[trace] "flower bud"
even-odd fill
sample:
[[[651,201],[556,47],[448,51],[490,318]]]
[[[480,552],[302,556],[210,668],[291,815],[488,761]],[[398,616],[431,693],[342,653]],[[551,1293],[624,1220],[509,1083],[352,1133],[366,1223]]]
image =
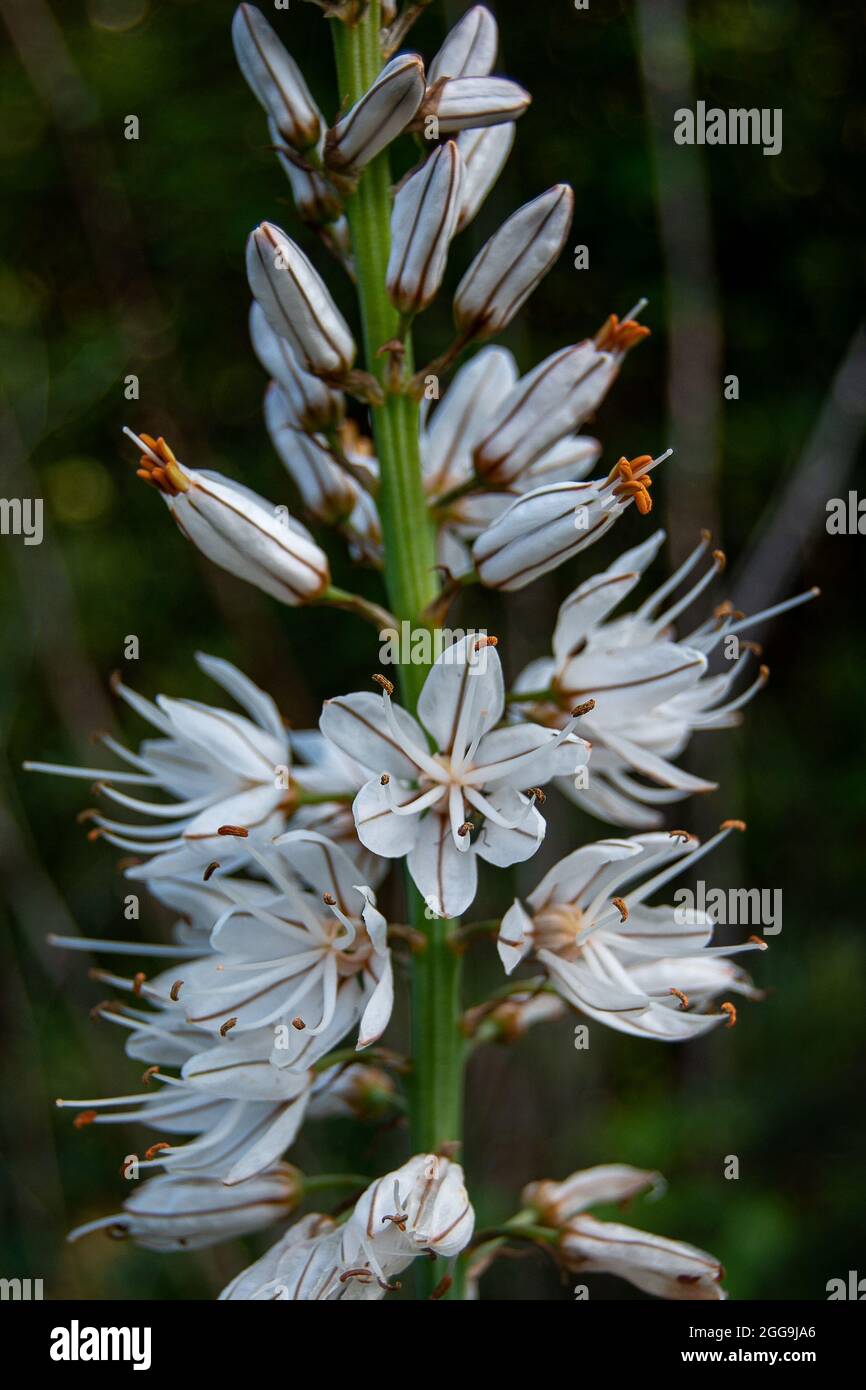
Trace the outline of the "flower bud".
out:
[[[514,213],[486,243],[469,267],[458,287],[454,301],[454,319],[458,330],[468,337],[486,338],[501,331],[510,321],[552,266],[561,251],[571,223],[574,199],[571,187],[557,184]]]
[[[287,155],[281,147],[281,136],[273,120],[269,119],[268,128],[271,141],[275,148],[277,158],[289,181],[296,208],[301,219],[312,224],[330,223],[340,216],[343,204],[338,193],[321,173],[314,169],[302,167]]]
[[[558,1250],[565,1266],[572,1273],[601,1272],[617,1275],[645,1292],[661,1298],[676,1300],[718,1300],[726,1298],[719,1282],[724,1278],[724,1269],[713,1256],[688,1244],[612,1222],[600,1221],[590,1215],[579,1215],[566,1227],[558,1243]]]
[[[350,369],[355,357],[356,347],[348,326],[333,301],[324,283],[304,253],[279,227],[265,221],[250,235],[247,245],[247,272],[252,293],[260,304],[268,322],[276,333],[287,340],[299,358],[312,371],[326,377],[339,377]]]
[[[392,59],[382,70],[375,82],[350,110],[326,135],[325,162],[333,170],[349,174],[358,172],[402,132],[415,115],[424,97],[425,85],[423,62],[417,54],[403,54]]]
[[[96,1229],[106,1229],[118,1237],[127,1236],[146,1249],[164,1252],[202,1248],[262,1229],[285,1217],[298,1205],[301,1198],[301,1177],[297,1169],[283,1163],[279,1163],[255,1177],[229,1187],[221,1179],[180,1173],[162,1174],[140,1183],[124,1203],[123,1212],[88,1223],[71,1232],[68,1239],[74,1241]]]
[[[396,196],[391,219],[391,248],[386,281],[387,291],[393,303],[404,316],[420,312],[431,302],[439,288],[444,274],[449,246],[455,231],[460,202],[462,164],[456,143],[451,140],[440,147],[402,187]]]
[[[473,460],[477,472],[491,482],[509,483],[518,478],[550,448],[575,431],[598,406],[617,375],[622,353],[603,351],[590,339],[554,353],[519,380],[497,410],[490,428],[474,449]]]
[[[299,425],[292,405],[280,386],[273,381],[267,389],[264,407],[265,421],[271,440],[287,471],[297,487],[305,507],[318,520],[332,524],[348,518],[355,506],[358,489],[349,476],[334,460],[324,443],[304,431]]]
[[[316,599],[331,584],[327,557],[303,526],[249,488],[214,472],[188,469],[178,461],[164,440],[127,433],[143,450],[138,475],[159,490],[183,534],[213,563],[292,606]]]
[[[514,122],[505,122],[494,126],[462,131],[457,137],[457,144],[463,163],[463,175],[460,191],[460,205],[457,224],[458,233],[472,221],[498,178],[513,146],[516,128]]]
[[[533,1182],[524,1188],[521,1198],[522,1206],[534,1208],[542,1225],[558,1228],[589,1207],[602,1203],[625,1203],[635,1196],[648,1190],[655,1190],[657,1194],[665,1188],[664,1180],[658,1172],[643,1170],[624,1164],[607,1164],[576,1172],[561,1182],[546,1180]]]
[[[530,95],[516,83],[507,79],[484,76],[468,76],[443,79],[434,86],[429,87],[412,124],[414,129],[424,130],[426,121],[434,116],[437,123],[437,134],[449,134],[468,128],[483,127],[516,120],[525,112],[531,101]]]
[[[452,28],[428,69],[428,84],[432,86],[438,79],[474,76],[487,76],[495,63],[498,44],[498,29],[493,14],[483,5],[476,5],[463,16],[459,23]]]
[[[473,557],[482,584],[508,591],[520,589],[596,541],[611,526],[631,497],[618,494],[610,481],[559,482],[539,487],[521,496],[484,531],[473,544]]]
[[[254,350],[263,367],[277,383],[289,403],[295,427],[310,432],[324,432],[339,427],[345,417],[345,398],[341,392],[330,387],[302,367],[288,341],[273,331],[260,305],[254,301],[250,315],[250,335]]]
[[[300,70],[260,11],[252,5],[242,3],[235,12],[232,27],[232,36],[238,63],[250,88],[271,119],[281,140],[301,151],[317,144],[323,124],[321,115],[310,94]]]

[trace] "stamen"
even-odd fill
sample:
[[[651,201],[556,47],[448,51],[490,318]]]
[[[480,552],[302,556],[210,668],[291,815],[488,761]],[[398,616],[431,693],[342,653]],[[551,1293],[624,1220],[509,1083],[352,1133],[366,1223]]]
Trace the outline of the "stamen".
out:
[[[678,989],[671,987],[669,993],[680,1001],[680,1007],[682,1011],[687,1011],[689,1007],[689,1000],[687,995]]]
[[[747,827],[746,822],[739,819],[730,819],[722,822],[720,826],[720,831],[737,830],[745,833]]]
[[[94,1122],[97,1117],[97,1112],[93,1109],[89,1109],[76,1116],[73,1122],[74,1128],[79,1129],[85,1128]],[[58,1105],[63,1104],[59,1100]]]
[[[571,712],[571,718],[579,718],[595,709],[597,702],[593,699],[589,699],[574,707]]]
[[[611,899],[611,904],[619,910],[621,922],[624,923],[629,919],[629,910],[624,900],[620,897],[615,897]]]
[[[372,675],[371,679],[383,689],[389,696],[393,695],[395,687],[393,683],[388,678],[381,674],[377,673]]]
[[[233,825],[222,825],[217,830],[217,834],[221,836],[230,836],[240,838],[248,838],[249,832],[247,828]]]
[[[730,1002],[723,1002],[720,1007],[720,1012],[727,1015],[727,1021],[724,1026],[727,1028],[731,1028],[735,1026],[737,1021],[737,1011],[735,1006]]]
[[[231,1029],[235,1027],[238,1021],[236,1016],[228,1019],[220,1026],[219,1033],[221,1037],[225,1037]]]
[[[211,861],[204,870],[203,877],[203,882],[208,882],[216,870],[220,868],[220,864],[219,861]]]
[[[292,1021],[292,1027],[299,1031],[303,1031],[306,1027],[306,1023],[300,1016],[296,1016]]]
[[[172,1002],[177,1002],[179,997],[183,982],[182,980],[178,980],[173,983],[169,992],[169,996]]]

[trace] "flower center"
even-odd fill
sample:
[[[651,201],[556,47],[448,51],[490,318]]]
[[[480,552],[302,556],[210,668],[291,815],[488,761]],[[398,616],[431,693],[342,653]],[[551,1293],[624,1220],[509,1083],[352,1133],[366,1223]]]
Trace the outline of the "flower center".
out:
[[[534,920],[534,933],[536,949],[543,948],[551,951],[567,960],[575,960],[581,955],[581,949],[577,944],[577,939],[586,925],[583,912],[577,906],[564,904],[553,904],[542,910]]]

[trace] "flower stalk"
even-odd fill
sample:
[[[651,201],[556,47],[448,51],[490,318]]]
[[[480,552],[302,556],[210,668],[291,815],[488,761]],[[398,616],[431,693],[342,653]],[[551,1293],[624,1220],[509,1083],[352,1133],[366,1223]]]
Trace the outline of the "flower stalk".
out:
[[[400,315],[386,293],[391,213],[389,156],[386,149],[365,167],[347,204],[363,328],[365,366],[385,387],[385,402],[370,409],[381,476],[380,511],[385,557],[385,579],[389,604],[398,618],[420,626],[437,595],[435,541],[422,483],[418,402],[410,394],[390,389],[388,356],[378,350],[401,335]],[[411,1133],[414,1152],[432,1152],[461,1140],[463,1041],[459,1030],[461,961],[449,944],[456,925],[431,916],[416,888],[407,878],[411,922],[427,939],[427,949],[415,955],[412,962],[413,1074],[411,1080]],[[372,0],[362,20],[356,25],[332,24],[341,99],[353,104],[371,87],[382,67],[379,0]],[[403,700],[413,712],[428,668],[419,663],[406,664],[398,671]],[[403,373],[410,378],[413,368],[411,333],[404,333]],[[433,1263],[423,1267],[420,1276],[430,1293],[440,1276]],[[460,1297],[456,1283],[445,1297]]]

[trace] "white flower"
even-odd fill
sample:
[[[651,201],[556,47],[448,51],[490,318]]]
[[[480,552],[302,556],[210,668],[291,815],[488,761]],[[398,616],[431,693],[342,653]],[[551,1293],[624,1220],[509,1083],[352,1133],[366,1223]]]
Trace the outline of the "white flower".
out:
[[[350,331],[323,281],[303,251],[275,224],[264,222],[250,234],[247,244],[246,263],[250,287],[274,333],[287,340],[298,357],[310,371],[326,378],[339,379],[351,368],[357,350]]]
[[[395,197],[391,220],[391,248],[386,277],[386,288],[393,304],[404,315],[417,314],[430,303],[440,287],[446,265],[449,246],[456,229],[462,179],[462,161],[456,142],[448,141],[437,149],[424,165],[403,184]]]
[[[458,286],[454,299],[454,319],[459,332],[466,337],[485,338],[500,332],[512,319],[550,269],[559,255],[571,225],[574,197],[569,185],[560,183],[516,211],[485,244],[470,265]]]
[[[637,609],[612,620],[610,615],[634,588],[660,549],[665,533],[660,530],[642,544],[620,555],[606,570],[583,583],[562,603],[553,637],[553,657],[532,662],[515,682],[515,695],[538,693],[538,697],[515,705],[532,720],[557,726],[565,723],[574,704],[593,699],[596,707],[584,714],[581,727],[593,745],[592,777],[585,788],[563,778],[559,789],[591,813],[616,824],[638,827],[661,824],[661,815],[652,807],[715,788],[715,784],[681,770],[672,760],[681,754],[696,729],[732,727],[740,720],[739,711],[767,681],[767,667],[760,667],[756,679],[736,695],[731,693],[741,669],[735,661],[728,673],[710,675],[707,657],[716,646],[769,616],[765,612],[735,620],[728,604],[717,611],[716,616],[682,639],[673,640],[673,622],[724,568],[724,554],[715,550],[703,575],[674,598],[676,592],[710,549],[708,534],[675,573]],[[814,596],[815,590],[773,608],[774,615]]]
[[[188,469],[176,459],[165,440],[124,430],[142,451],[138,475],[158,490],[183,535],[212,562],[292,607],[318,598],[330,584],[329,560],[304,526],[289,516],[286,507],[277,507],[242,484],[211,471]]]
[[[184,1143],[160,1140],[135,1161],[139,1170],[157,1167],[192,1177],[217,1179],[231,1187],[265,1172],[295,1142],[317,1079],[312,1071],[281,1069],[270,1062],[274,1033],[266,1028],[240,1039],[214,1041],[206,1031],[188,1026],[167,991],[181,992],[185,974],[195,972],[196,963],[175,967],[168,975],[146,982],[102,975],[103,979],[162,1007],[157,1016],[121,1006],[101,1006],[100,1015],[132,1030],[130,1056],[143,1051],[151,1064],[145,1077],[149,1089],[138,1094],[79,1100],[57,1100],[58,1107],[80,1110],[76,1125],[143,1123],[163,1135],[194,1136]],[[180,1076],[169,1075],[163,1067],[181,1064]]]
[[[202,1248],[263,1229],[289,1214],[299,1201],[299,1191],[295,1169],[281,1164],[243,1184],[228,1188],[219,1179],[187,1176],[182,1174],[161,1174],[135,1186],[121,1213],[86,1223],[71,1232],[67,1240],[74,1241],[95,1230],[106,1229],[117,1238],[130,1237],[144,1248],[161,1252],[171,1252]]]
[[[474,899],[477,877],[476,854],[501,867],[530,858],[540,843],[546,827],[534,804],[535,794],[520,789],[538,787],[555,775],[586,763],[588,746],[566,729],[557,733],[524,724],[498,729],[504,710],[503,677],[494,639],[469,636],[445,650],[433,665],[418,700],[418,721],[390,701],[390,682],[381,677],[382,694],[356,693],[326,701],[320,724],[324,735],[376,773],[357,794],[353,807],[359,840],[369,849],[386,857],[408,856],[408,868],[418,888],[435,912],[448,917],[460,915]],[[438,751],[430,753],[425,728]]]
[[[100,741],[127,766],[119,770],[74,767],[32,762],[25,764],[28,769],[96,780],[102,796],[146,819],[140,824],[118,821],[94,812],[88,814],[101,836],[124,850],[156,856],[152,863],[130,871],[133,878],[156,873],[174,877],[201,872],[204,864],[218,857],[224,869],[245,861],[247,838],[219,836],[221,826],[245,828],[250,841],[271,836],[282,830],[293,796],[288,777],[290,758],[289,737],[273,700],[229,662],[197,652],[197,665],[236,699],[244,714],[192,701],[160,695],[154,704],[116,679],[112,688],[161,735],[144,741],[135,754],[106,734]],[[118,789],[124,785],[173,797],[169,802],[147,799]]]
[[[555,990],[570,1006],[620,1032],[672,1042],[698,1036],[723,1023],[729,1026],[737,1019],[734,1006],[727,1003],[716,1013],[701,1012],[717,993],[730,990],[757,997],[749,978],[726,958],[739,952],[765,949],[766,944],[756,937],[739,946],[709,947],[716,921],[702,909],[680,914],[671,907],[647,907],[647,898],[722,841],[740,822],[725,822],[720,832],[703,845],[683,832],[653,833],[628,839],[605,839],[574,851],[548,872],[527,899],[528,912],[517,899],[501,921],[498,952],[508,974],[531,952],[544,967]]]
[[[308,1301],[377,1301],[400,1285],[392,1282],[417,1256],[450,1258],[459,1253],[471,1239],[475,1221],[460,1165],[433,1154],[420,1154],[374,1183],[362,1194],[346,1224],[336,1229],[325,1219],[311,1215],[290,1229],[265,1256],[231,1282],[220,1297],[229,1300]]]
[[[561,1183],[546,1181],[532,1183],[523,1191],[523,1204],[534,1210],[540,1221],[560,1231],[555,1249],[565,1268],[573,1274],[597,1272],[615,1274],[643,1291],[661,1298],[681,1300],[720,1300],[727,1297],[720,1284],[726,1273],[716,1258],[688,1244],[616,1223],[597,1219],[585,1214],[585,1208],[603,1203],[624,1203],[642,1191],[663,1188],[662,1175],[617,1164],[600,1166],[575,1173]]]
[[[420,57],[411,53],[396,56],[384,67],[372,85],[341,120],[327,133],[325,147],[326,164],[333,170],[348,174],[356,174],[406,128],[418,110],[425,93],[424,65]]]
[[[233,902],[215,923],[211,943],[214,954],[184,967],[180,1000],[188,1021],[210,1033],[237,1037],[262,1029],[271,1029],[270,1059],[278,1069],[305,1070],[339,1042],[360,1021],[358,1048],[369,1046],[381,1035],[389,1020],[393,1003],[393,980],[386,921],[377,908],[371,888],[358,885],[358,868],[341,848],[313,830],[289,831],[275,842],[280,853],[250,851],[269,879],[267,902],[243,880],[220,879],[219,890]],[[150,988],[165,1001],[175,974],[151,981]],[[310,885],[314,892],[300,887],[297,878]]]
[[[650,512],[652,504],[649,492],[651,470],[669,456],[670,450],[654,459],[646,454],[629,461],[622,457],[606,479],[549,483],[532,489],[518,498],[477,537],[471,549],[479,579],[486,586],[507,591],[519,590],[597,541],[633,501],[642,515]]]
[[[310,94],[300,70],[260,11],[252,5],[242,3],[235,13],[232,25],[232,36],[238,64],[252,91],[273,122],[283,140],[299,151],[317,145],[323,124],[321,116]]]

